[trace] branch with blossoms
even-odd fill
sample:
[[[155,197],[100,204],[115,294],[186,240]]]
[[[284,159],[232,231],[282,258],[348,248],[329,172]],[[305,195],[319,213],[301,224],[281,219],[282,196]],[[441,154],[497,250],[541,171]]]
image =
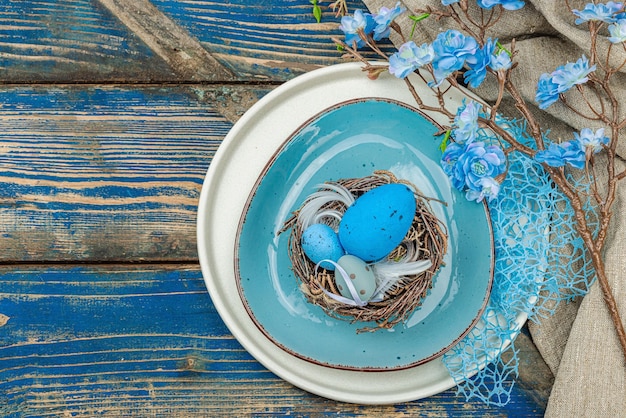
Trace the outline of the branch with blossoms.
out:
[[[340,28],[345,34],[345,40],[333,39],[345,55],[363,62],[363,70],[373,79],[387,71],[405,82],[420,109],[439,112],[448,118],[441,162],[454,187],[465,193],[467,199],[477,201],[496,199],[500,189],[500,184],[507,175],[507,160],[511,152],[520,152],[540,164],[570,203],[575,215],[575,226],[587,249],[623,352],[626,366],[626,333],[608,280],[602,255],[610,223],[618,183],[626,177],[626,171],[618,171],[615,161],[620,129],[626,127],[626,120],[620,117],[614,75],[626,65],[626,61],[614,65],[613,53],[626,51],[626,16],[623,3],[611,1],[603,4],[588,3],[583,10],[573,10],[565,0],[566,7],[576,16],[576,25],[587,25],[591,36],[589,55],[560,66],[550,73],[542,74],[537,83],[535,102],[541,110],[559,102],[579,117],[604,126],[598,129],[583,128],[567,141],[553,142],[534,116],[510,75],[519,64],[514,39],[507,49],[489,35],[489,30],[505,13],[517,11],[526,5],[520,0],[442,0],[442,7],[413,10],[410,18],[417,24],[425,18],[453,21],[457,28],[443,31],[430,43],[418,43],[406,37],[394,20],[407,11],[398,4],[393,8],[382,7],[376,15],[358,10],[342,18]],[[498,89],[497,99],[488,107],[468,97],[454,114],[446,105],[446,91],[464,86],[476,89],[487,77],[494,77]],[[429,106],[407,76],[414,73],[427,84],[439,104]],[[403,42],[396,52],[388,56],[376,44],[388,36],[392,30],[398,33]],[[520,115],[520,121],[505,120],[497,113],[503,98],[509,96]],[[366,47],[378,55],[384,63],[370,63],[359,51]],[[578,169],[588,180],[591,187],[582,189],[571,174]],[[603,53],[598,47],[598,37],[607,34],[611,46]],[[525,127],[526,134],[522,139],[506,126],[513,123]],[[597,172],[605,169],[606,183],[602,193]],[[597,232],[593,232],[589,223],[591,218],[600,220]],[[604,152],[607,157],[602,164],[595,155]]]

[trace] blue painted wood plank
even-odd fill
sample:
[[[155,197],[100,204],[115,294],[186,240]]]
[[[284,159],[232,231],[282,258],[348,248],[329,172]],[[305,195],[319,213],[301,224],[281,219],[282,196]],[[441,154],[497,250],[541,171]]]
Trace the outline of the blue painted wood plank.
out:
[[[451,390],[423,400],[387,406],[350,405],[321,398],[298,389],[281,380],[254,360],[231,335],[217,313],[205,289],[198,265],[110,265],[106,266],[41,266],[1,267],[0,272],[0,313],[4,319],[0,334],[0,415],[9,417],[82,416],[269,416],[285,414],[299,416],[542,416],[543,408],[524,390],[516,389],[510,404],[503,408],[488,407],[477,401],[466,402]]]
[[[143,41],[136,27],[129,28],[126,16],[116,16],[95,0],[44,0],[20,1],[0,0],[0,80],[4,82],[52,82],[145,81],[192,81],[187,70],[181,72],[173,63],[168,63]],[[309,70],[342,61],[330,37],[343,35],[338,28],[339,20],[325,3],[321,3],[325,10],[322,23],[315,23],[308,0],[255,1],[239,0],[225,3],[187,0],[152,0],[154,5],[178,24],[193,38],[197,38],[207,51],[241,80],[261,80],[284,81]],[[184,50],[185,45],[170,45],[174,40],[161,40],[162,45],[169,51]],[[347,1],[350,9],[366,8],[360,0]],[[193,82],[203,81],[195,75]],[[155,28],[144,28],[147,34]]]
[[[197,201],[204,177],[213,155],[232,123],[216,111],[220,98],[225,102],[240,89],[232,88],[227,92],[224,87],[159,87],[131,88],[111,86],[84,86],[79,87],[43,86],[39,87],[0,87],[0,132],[0,201],[0,262],[23,261],[196,260],[195,227]],[[248,89],[243,93],[261,95],[268,90]]]
[[[175,76],[170,68],[116,18],[90,0],[42,0],[22,1],[0,0],[0,80],[5,82],[34,81],[68,82],[102,80],[117,80],[122,81],[171,79]]]
[[[247,79],[284,81],[304,72],[323,66],[339,63],[343,61],[331,38],[336,37],[342,38],[343,34],[339,29],[339,20],[328,6],[329,2],[319,2],[325,11],[323,15],[322,23],[318,24],[313,17],[311,5],[308,0],[257,1],[237,0],[226,2],[209,2],[190,0],[153,0],[154,4],[198,39],[213,56],[219,60],[241,78]],[[357,9],[367,10],[364,4],[357,0],[346,1],[351,12]],[[384,49],[388,49],[390,44],[381,43]]]

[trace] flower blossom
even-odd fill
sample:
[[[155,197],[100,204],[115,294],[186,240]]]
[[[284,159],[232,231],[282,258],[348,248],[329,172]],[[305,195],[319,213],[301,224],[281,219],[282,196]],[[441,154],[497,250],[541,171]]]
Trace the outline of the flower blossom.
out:
[[[490,177],[484,177],[479,180],[477,190],[473,190],[471,189],[466,192],[466,199],[470,201],[474,201],[479,202],[486,198],[489,202],[496,198],[499,193],[500,189],[500,184],[494,179]]]
[[[522,0],[477,0],[477,4],[482,8],[486,9],[490,9],[497,5],[500,5],[504,8],[508,10],[517,10],[523,8],[526,3]],[[458,2],[461,0],[442,0],[442,5],[447,6]]]
[[[619,19],[614,23],[608,26],[608,31],[611,36],[607,39],[613,43],[621,43],[626,41],[626,19],[622,18],[624,19]]]
[[[468,83],[469,87],[476,88],[484,81],[487,73],[487,67],[490,63],[496,47],[496,42],[489,38],[482,49],[477,49],[476,62],[470,66],[470,69],[464,75],[465,82]]]
[[[480,105],[474,101],[470,101],[469,103],[459,108],[455,117],[454,122],[455,129],[453,131],[455,142],[459,144],[464,144],[473,142],[477,135],[479,127],[478,120]]]
[[[400,6],[400,2],[397,2],[394,8],[390,9],[384,6],[380,8],[378,14],[374,15],[373,18],[376,24],[373,30],[373,39],[378,41],[389,36],[390,32],[390,26],[394,19],[407,10]]]
[[[359,31],[366,35],[370,35],[374,29],[376,23],[372,15],[368,13],[364,13],[362,10],[356,9],[352,17],[347,15],[341,18],[340,29],[345,33],[345,43],[351,46],[356,42],[357,49],[358,48],[365,46],[365,41],[360,37]]]
[[[581,148],[586,152],[595,154],[603,150],[603,146],[608,145],[609,141],[608,137],[604,135],[604,128],[597,129],[595,133],[589,128],[583,128],[579,133],[575,132],[574,137],[580,144]]]
[[[401,45],[398,51],[389,57],[389,72],[399,78],[406,78],[410,73],[423,66],[430,63],[434,57],[434,51],[432,46],[425,43],[418,47],[413,41],[409,41],[402,45]]]
[[[476,54],[479,49],[478,43],[473,37],[464,35],[460,32],[456,30],[448,30],[438,35],[432,44],[435,54],[435,58],[433,61],[433,67],[435,79],[435,83],[438,85],[446,78],[463,67],[465,63],[472,64],[477,63]]]
[[[601,4],[588,3],[583,10],[573,10],[574,15],[579,16],[574,23],[579,24],[589,21],[600,21],[608,23],[612,23],[616,21],[616,14],[621,11],[623,7],[623,3],[610,1],[605,4],[599,3]]]
[[[501,148],[496,145],[485,146],[484,142],[473,142],[463,146],[453,141],[446,149],[441,159],[442,168],[450,179],[453,186],[461,191],[466,191],[466,199],[480,201],[486,197],[490,200],[496,197],[500,187],[495,178],[504,173],[506,166],[506,158]]]
[[[503,70],[507,70],[511,68],[512,64],[511,57],[509,53],[503,49],[501,49],[490,56],[490,60],[489,67],[496,71]]]
[[[568,63],[563,66],[559,66],[552,74],[552,78],[555,83],[559,85],[560,92],[564,92],[568,90],[576,84],[583,84],[587,82],[589,73],[595,70],[596,66],[589,67],[589,61],[583,54],[582,58],[578,59],[576,63]]]
[[[542,74],[539,80],[535,99],[539,104],[539,109],[545,109],[555,102],[559,99],[559,85],[555,83],[550,75],[546,74]]]
[[[589,128],[583,128],[580,133],[574,132],[574,139],[558,144],[553,143],[549,145],[548,149],[536,152],[535,160],[553,167],[562,167],[568,164],[576,168],[580,169],[584,168],[588,156],[602,151],[604,146],[608,145],[609,139],[604,133],[604,128],[597,129],[595,132]]]
[[[541,163],[544,163],[552,167],[562,167],[568,164],[576,168],[580,169],[584,168],[586,159],[585,152],[581,144],[578,140],[571,140],[559,144],[551,143],[546,150],[538,151],[535,155],[535,160]]]
[[[494,178],[503,173],[504,173],[506,165],[506,158],[501,148],[495,145],[485,146],[483,142],[472,142],[466,146],[465,152],[460,156],[457,164],[460,164],[465,175],[465,184],[471,190],[478,191],[483,190],[480,181],[484,178]]]
[[[486,9],[490,9],[497,5],[501,5],[504,9],[511,10],[519,10],[525,6],[525,2],[521,0],[477,0],[477,4],[482,8]]]
[[[596,69],[596,65],[589,67],[589,61],[584,55],[575,63],[568,63],[559,67],[550,74],[545,73],[541,75],[538,84],[535,98],[541,109],[545,109],[558,100],[559,94],[564,93],[575,85],[588,82],[588,75]]]
[[[452,184],[457,189],[462,191],[465,187],[465,176],[460,165],[457,164],[460,157],[463,154],[465,147],[455,142],[451,142],[446,148],[441,159],[441,165],[443,170],[450,179]]]

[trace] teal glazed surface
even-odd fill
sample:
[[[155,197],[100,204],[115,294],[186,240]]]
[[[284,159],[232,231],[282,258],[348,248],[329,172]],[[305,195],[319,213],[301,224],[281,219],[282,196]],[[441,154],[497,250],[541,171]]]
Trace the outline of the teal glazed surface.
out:
[[[464,196],[454,190],[439,165],[440,157],[438,127],[417,111],[394,102],[375,99],[365,99],[338,105],[313,118],[290,137],[270,162],[251,194],[242,218],[236,244],[236,276],[241,297],[252,319],[268,338],[283,349],[303,359],[330,367],[359,370],[392,370],[410,367],[438,357],[462,338],[477,321],[489,298],[493,275],[493,243],[491,227],[486,206],[465,200]],[[433,288],[405,323],[388,330],[357,334],[357,330],[367,324],[360,322],[353,323],[331,318],[320,308],[308,302],[299,289],[288,255],[288,232],[278,234],[286,220],[322,182],[370,175],[376,170],[387,170],[417,186],[423,194],[447,203],[432,202],[433,211],[447,227],[449,238],[445,264],[434,278]]]

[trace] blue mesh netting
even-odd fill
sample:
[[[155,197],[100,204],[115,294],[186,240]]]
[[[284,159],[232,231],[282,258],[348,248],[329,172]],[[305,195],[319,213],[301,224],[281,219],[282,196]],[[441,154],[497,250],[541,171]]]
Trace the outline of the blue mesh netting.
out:
[[[560,301],[568,300],[585,293],[595,276],[594,271],[581,238],[575,230],[573,211],[566,197],[558,191],[540,165],[531,159],[517,152],[511,152],[509,156],[508,174],[497,199],[489,204],[494,235],[495,257],[494,283],[489,303],[478,324],[468,336],[444,355],[443,361],[457,384],[458,392],[468,398],[478,398],[489,404],[503,405],[508,402],[515,378],[518,374],[517,355],[513,342],[523,325],[525,318],[535,321],[552,314]],[[524,138],[524,127],[508,120],[508,129],[514,129],[517,138]],[[598,226],[592,216],[594,208],[588,207],[589,222],[593,231]],[[578,188],[585,188],[585,182],[576,182]]]

